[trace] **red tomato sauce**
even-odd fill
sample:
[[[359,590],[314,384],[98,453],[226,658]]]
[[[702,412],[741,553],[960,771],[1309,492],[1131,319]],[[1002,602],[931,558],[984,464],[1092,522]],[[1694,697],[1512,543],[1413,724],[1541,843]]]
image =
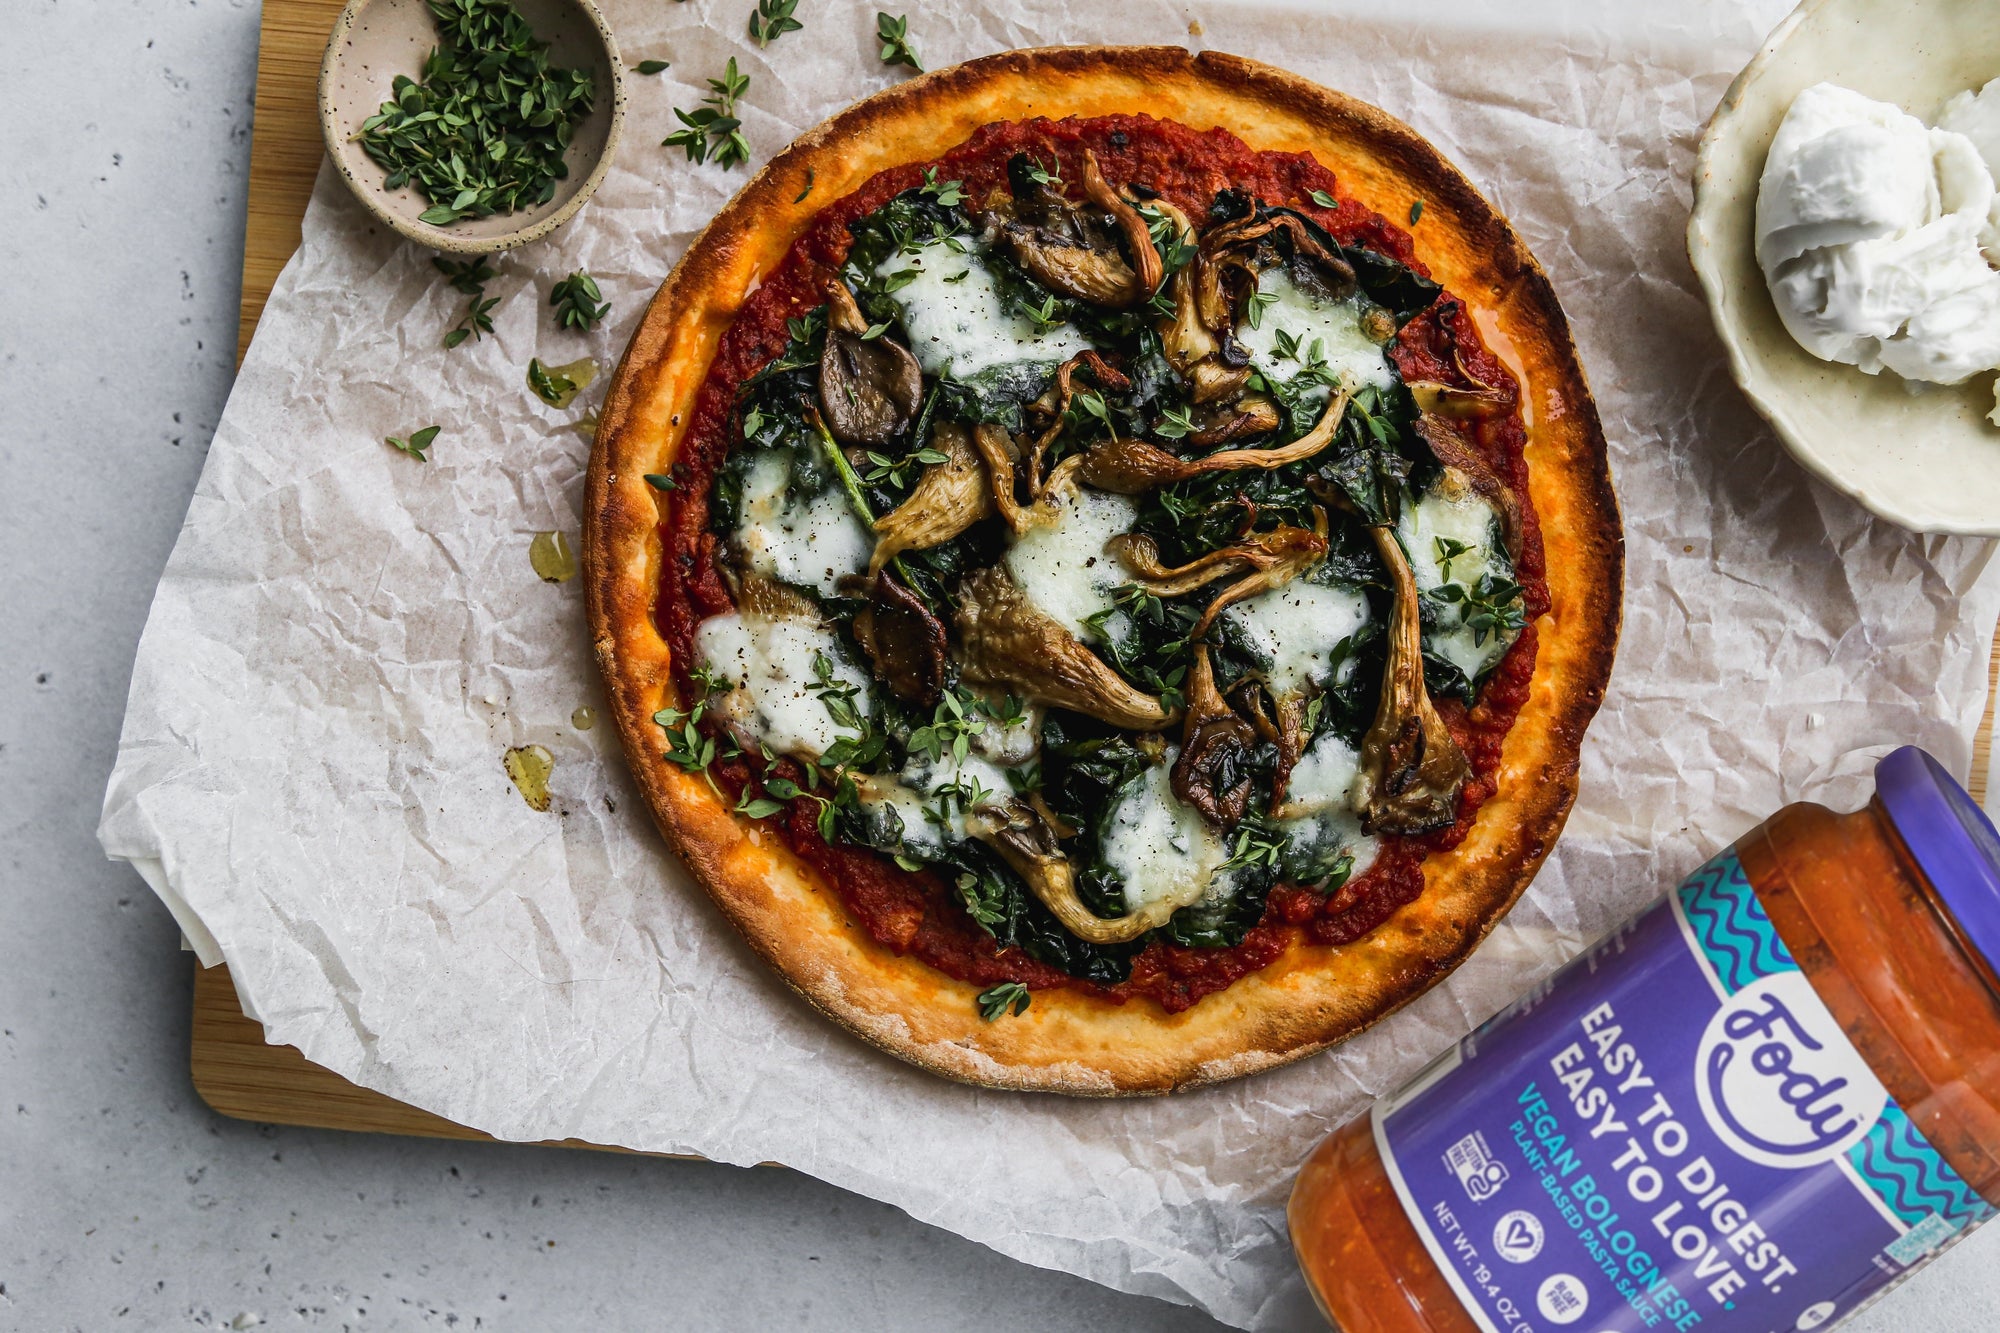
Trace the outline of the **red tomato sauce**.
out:
[[[786,322],[820,305],[850,246],[848,224],[922,182],[926,165],[977,200],[1006,187],[1006,161],[1022,150],[1057,163],[1064,180],[1081,179],[1083,150],[1093,150],[1110,184],[1147,186],[1200,223],[1218,191],[1232,188],[1311,216],[1343,244],[1368,247],[1428,276],[1408,233],[1340,193],[1334,172],[1304,153],[1255,152],[1224,130],[1199,131],[1144,116],[991,124],[934,162],[888,169],[822,212],[741,308],[722,340],[693,408],[662,522],[663,572],[654,616],[671,652],[677,685],[686,698],[696,625],[734,607],[716,567],[718,539],[709,529],[708,495],[716,471],[732,445],[732,408],[740,385],[786,346]],[[1231,948],[1186,948],[1154,939],[1134,960],[1129,980],[1110,987],[1075,978],[992,939],[962,908],[950,883],[934,871],[907,872],[873,849],[826,843],[815,830],[816,802],[801,797],[772,819],[790,848],[830,882],[858,926],[883,946],[977,986],[1017,980],[1033,988],[1068,987],[1120,1002],[1142,996],[1175,1013],[1269,965],[1298,943],[1341,945],[1362,938],[1421,892],[1424,857],[1461,842],[1493,785],[1503,743],[1527,697],[1536,657],[1535,619],[1549,609],[1541,539],[1527,485],[1526,432],[1517,408],[1470,426],[1473,443],[1519,498],[1522,512],[1516,579],[1523,587],[1529,625],[1480,689],[1474,706],[1441,699],[1437,708],[1473,766],[1453,827],[1416,838],[1386,837],[1371,868],[1330,895],[1285,885],[1272,890],[1261,922]],[[1471,388],[1459,365],[1480,383],[1519,393],[1511,374],[1485,346],[1468,311],[1448,292],[1406,326],[1391,352],[1405,380],[1432,380]],[[734,793],[755,781],[741,760],[717,764],[716,777]],[[1315,190],[1339,200],[1330,210],[1312,202]]]

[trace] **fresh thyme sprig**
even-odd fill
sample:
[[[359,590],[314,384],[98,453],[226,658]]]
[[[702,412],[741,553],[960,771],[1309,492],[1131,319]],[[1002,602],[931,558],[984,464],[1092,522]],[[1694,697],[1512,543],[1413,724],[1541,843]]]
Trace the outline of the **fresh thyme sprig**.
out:
[[[549,298],[559,327],[587,332],[609,313],[608,303],[602,303],[602,294],[596,281],[587,271],[579,270],[554,284]]]
[[[439,43],[425,61],[420,82],[399,74],[392,83],[391,98],[365,121],[356,137],[370,157],[389,172],[383,185],[391,191],[412,185],[431,205],[418,219],[436,226],[547,203],[567,169],[563,160],[576,123],[591,110],[596,87],[588,69],[551,67],[546,46],[508,0],[431,0],[430,8],[438,26]]]
[[[1453,561],[1467,554],[1474,549],[1471,545],[1445,536],[1436,536],[1433,541],[1441,580],[1449,582],[1451,577],[1450,566]]]
[[[432,262],[446,277],[450,286],[470,298],[465,312],[458,323],[444,336],[443,345],[446,349],[454,348],[470,337],[483,337],[484,333],[493,331],[490,312],[500,298],[484,298],[485,283],[496,275],[484,257],[463,261],[453,261],[436,255]]]
[[[1217,870],[1224,871],[1235,868],[1261,865],[1272,868],[1277,867],[1289,842],[1289,835],[1280,832],[1275,835],[1275,840],[1262,835],[1262,830],[1247,822],[1239,828],[1232,853]]]
[[[872,466],[863,479],[874,485],[887,485],[898,490],[902,487],[911,468],[946,463],[951,460],[945,453],[928,447],[920,447],[900,460],[890,458],[874,451],[868,451],[865,455]]]
[[[892,16],[884,12],[877,12],[877,38],[882,44],[880,55],[881,62],[890,66],[903,65],[922,73],[923,68],[908,37],[906,16]]]
[[[936,167],[926,167],[923,172],[923,183],[919,188],[921,193],[935,199],[943,207],[955,207],[964,201],[964,194],[961,181],[955,180],[938,181]]]
[[[1181,439],[1195,430],[1190,408],[1163,407],[1161,418],[1153,427],[1153,433],[1161,438],[1168,439]]]
[[[1030,1007],[1031,995],[1027,986],[1019,982],[1005,982],[990,988],[979,995],[976,1002],[982,1019],[989,1022],[995,1021],[1011,1011],[1014,1016],[1022,1015]]]
[[[1277,293],[1254,290],[1246,297],[1246,319],[1252,329],[1260,328],[1264,312],[1278,300]]]
[[[1031,323],[1037,332],[1045,332],[1063,322],[1063,316],[1058,312],[1056,298],[1049,294],[1039,306],[1021,305],[1021,312]]]
[[[712,92],[694,112],[674,108],[674,115],[686,127],[664,138],[661,145],[683,147],[689,160],[696,163],[714,162],[725,170],[748,162],[751,151],[741,131],[741,122],[736,113],[738,100],[749,88],[750,78],[739,73],[735,58],[731,56],[721,78],[707,80]]]
[[[1520,584],[1488,572],[1481,575],[1472,587],[1447,582],[1432,594],[1442,601],[1459,605],[1463,624],[1474,631],[1475,646],[1483,646],[1489,638],[1525,627],[1524,591]]]
[[[665,707],[654,714],[653,721],[664,730],[667,743],[664,758],[691,773],[698,771],[719,798],[722,794],[709,770],[719,753],[715,737],[702,734],[697,728],[715,695],[727,692],[729,683],[704,665],[696,668],[692,675],[695,694],[688,709]]]
[[[803,24],[793,17],[799,0],[757,0],[755,11],[750,17],[748,26],[749,34],[759,47],[767,46],[771,41],[789,32],[802,30]]]
[[[385,437],[385,442],[390,446],[415,458],[421,462],[428,462],[427,451],[441,430],[439,425],[431,425],[413,432],[407,439],[398,437]]]

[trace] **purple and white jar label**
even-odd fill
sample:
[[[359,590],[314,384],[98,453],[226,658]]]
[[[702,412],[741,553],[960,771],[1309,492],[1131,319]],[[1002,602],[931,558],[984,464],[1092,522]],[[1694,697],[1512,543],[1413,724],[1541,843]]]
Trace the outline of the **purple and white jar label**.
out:
[[[1853,1047],[1772,928],[1733,852],[1722,853],[1670,895],[1467,1038],[1374,1111],[1374,1135],[1393,1184],[1425,1244],[1476,1322],[1489,1333],[1580,1327],[1595,1333],[1710,1327],[1732,1333],[1806,1333],[1847,1315],[1992,1210],[1930,1147]]]

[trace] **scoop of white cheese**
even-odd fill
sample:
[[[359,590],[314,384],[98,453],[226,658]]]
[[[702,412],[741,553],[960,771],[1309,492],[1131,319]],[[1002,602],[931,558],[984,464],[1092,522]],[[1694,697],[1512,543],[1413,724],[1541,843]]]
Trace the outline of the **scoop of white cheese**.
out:
[[[1950,123],[1974,131],[1972,136],[1944,126],[1933,129],[1892,106],[1830,84],[1814,85],[1798,95],[1777,132],[1762,175],[1756,213],[1756,250],[1782,320],[1797,341],[1816,356],[1877,374],[1886,368],[1908,379],[1955,385],[2000,363],[2000,197],[1996,197],[1995,164],[1982,155],[1982,144],[2000,138],[2000,80],[1979,94],[1955,99],[1947,113]]]

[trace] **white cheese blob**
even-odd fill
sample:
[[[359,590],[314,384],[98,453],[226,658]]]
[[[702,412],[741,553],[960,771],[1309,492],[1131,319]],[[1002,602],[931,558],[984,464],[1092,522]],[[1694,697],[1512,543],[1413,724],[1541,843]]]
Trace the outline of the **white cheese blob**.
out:
[[[1165,761],[1150,767],[1128,787],[1111,814],[1103,835],[1101,851],[1105,863],[1120,880],[1128,913],[1153,903],[1167,901],[1183,907],[1202,899],[1229,853],[1221,837],[1210,829],[1197,810],[1179,800],[1172,792],[1169,775],[1174,754],[1170,750]]]
[[[1325,685],[1334,679],[1333,650],[1366,627],[1372,617],[1366,596],[1360,589],[1325,586],[1296,579],[1280,587],[1233,605],[1223,613],[1242,641],[1266,664],[1270,684],[1280,697],[1302,694],[1311,685]],[[1352,661],[1342,664],[1342,678],[1352,667]]]
[[[1284,268],[1273,268],[1258,275],[1258,290],[1260,309],[1255,327],[1246,318],[1238,324],[1234,334],[1250,354],[1252,366],[1274,383],[1286,384],[1296,378],[1310,361],[1322,360],[1333,374],[1357,388],[1369,386],[1388,388],[1393,379],[1384,347],[1368,337],[1361,326],[1364,315],[1374,308],[1359,292],[1341,301],[1328,301],[1298,286]],[[1279,355],[1279,333],[1297,341],[1297,356]],[[1305,395],[1323,401],[1330,390],[1321,384]]]
[[[2000,213],[1992,164],[1983,159],[1976,140],[1947,128],[1932,129],[1895,107],[1824,82],[1799,93],[1777,131],[1760,181],[1755,230],[1757,254],[1782,320],[1799,345],[1824,360],[1850,364],[1872,375],[1887,369],[1909,379],[1952,385],[2000,364]],[[1983,132],[1989,115],[1984,93],[1966,103],[1953,102],[1953,120]]]
[[[1080,487],[1063,499],[1055,521],[1037,525],[1015,541],[1003,561],[1009,578],[1031,604],[1081,639],[1102,638],[1084,622],[1113,608],[1113,592],[1129,578],[1117,560],[1104,549],[1111,538],[1130,530],[1139,509],[1133,498]]]
[[[1042,705],[1029,703],[1019,705],[1021,716],[1018,722],[1005,726],[992,717],[985,718],[983,727],[971,737],[972,748],[977,754],[1002,765],[1018,767],[1028,762],[1039,752],[1041,732],[1045,711]]]
[[[1289,839],[1281,868],[1288,877],[1309,878],[1315,869],[1323,873],[1343,852],[1354,858],[1349,877],[1367,870],[1379,851],[1379,839],[1363,835],[1352,795],[1359,769],[1359,756],[1354,748],[1330,732],[1316,736],[1291,773],[1284,802],[1276,814]]]
[[[964,253],[941,241],[919,247],[916,253],[893,253],[878,266],[877,274],[886,279],[908,272],[914,276],[890,295],[898,308],[915,357],[926,374],[936,375],[949,365],[954,379],[969,380],[987,373],[1027,366],[1044,373],[1091,346],[1076,329],[1066,324],[1043,330],[1004,306],[991,274],[968,238],[958,238]]]
[[[819,695],[807,687],[815,683],[814,658],[821,653],[833,663],[833,679],[855,688],[857,707],[865,707],[864,674],[845,659],[840,643],[831,632],[808,620],[767,618],[731,612],[704,620],[696,630],[696,647],[704,665],[733,688],[712,706],[730,723],[760,740],[774,752],[816,759],[842,734]]]
[[[1964,136],[1973,146],[1996,181],[2000,181],[2000,78],[1995,78],[1978,91],[1966,90],[1949,99],[1938,119],[1937,128]],[[1981,234],[1982,247],[1988,261],[2000,266],[2000,191],[1997,192]]]
[[[904,843],[915,850],[934,854],[968,837],[965,818],[968,809],[988,809],[1003,805],[1013,797],[1013,787],[1004,770],[973,754],[962,764],[948,756],[938,765],[921,758],[913,758],[896,777],[857,775],[857,792],[862,805],[872,808],[886,806],[895,810],[902,827]],[[941,800],[938,795],[950,786],[958,789],[957,798]]]
[[[1512,578],[1511,565],[1501,540],[1501,521],[1498,512],[1470,486],[1443,483],[1419,499],[1405,495],[1396,531],[1420,593],[1433,593],[1449,583],[1470,592],[1485,573],[1497,578]],[[1487,633],[1482,642],[1475,630],[1464,623],[1463,604],[1428,598],[1437,621],[1423,632],[1426,650],[1451,663],[1473,681],[1500,660],[1519,632]],[[1463,553],[1448,557],[1442,552],[1467,547]],[[1440,538],[1457,546],[1440,547]]]
[[[822,596],[831,596],[840,577],[865,570],[872,550],[872,537],[841,490],[831,487],[807,498],[788,494],[792,473],[789,457],[780,450],[762,450],[744,475],[739,521],[733,539],[751,571],[776,580],[817,591]]]

